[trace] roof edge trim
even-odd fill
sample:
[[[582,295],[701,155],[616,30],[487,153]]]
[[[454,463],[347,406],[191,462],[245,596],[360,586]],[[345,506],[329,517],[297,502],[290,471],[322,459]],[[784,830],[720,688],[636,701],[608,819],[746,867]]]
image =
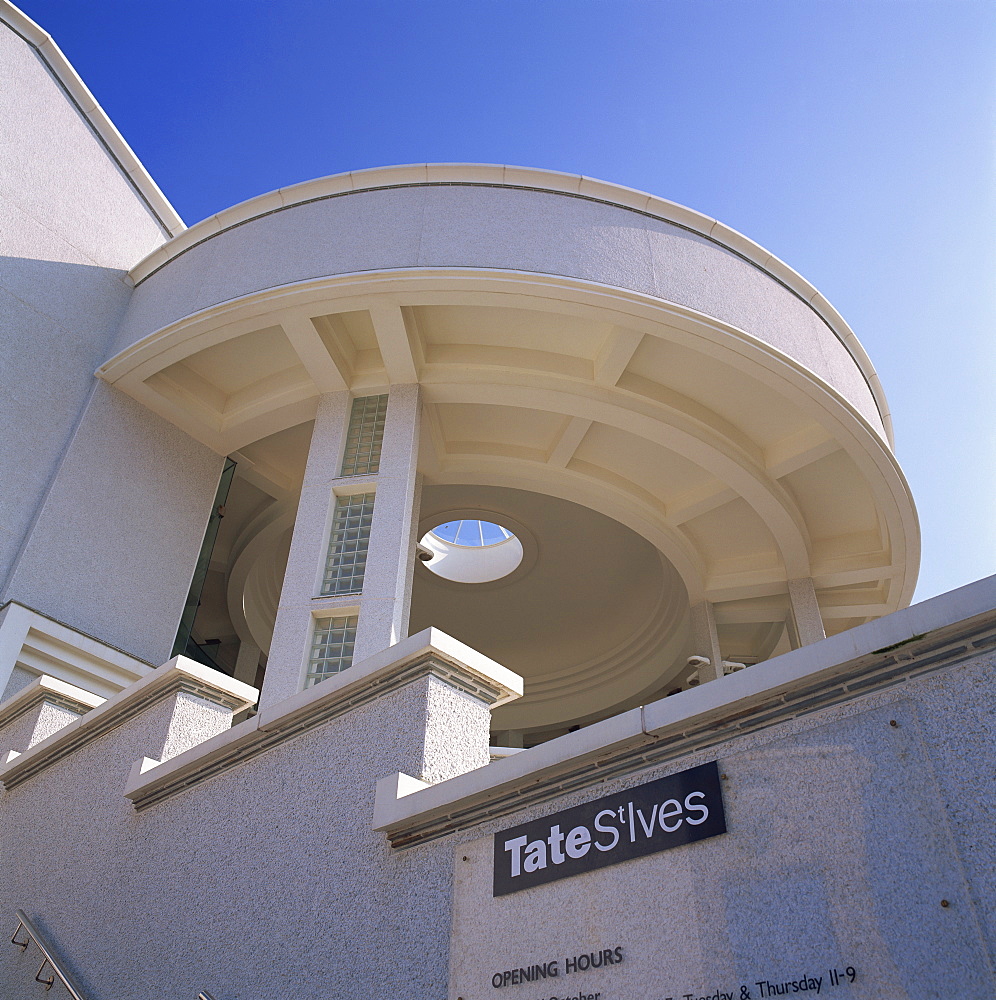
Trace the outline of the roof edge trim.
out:
[[[0,0],[0,21],[36,50],[37,54],[56,79],[140,197],[171,238],[187,230],[186,225],[118,130],[96,100],[72,65],[49,34],[8,0]]]

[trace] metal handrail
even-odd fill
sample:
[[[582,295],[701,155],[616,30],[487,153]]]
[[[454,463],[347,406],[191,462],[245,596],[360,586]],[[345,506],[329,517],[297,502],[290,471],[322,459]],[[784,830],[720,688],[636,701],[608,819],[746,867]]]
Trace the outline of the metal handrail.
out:
[[[50,948],[44,938],[23,911],[18,909],[15,914],[19,922],[10,941],[25,951],[33,941],[42,954],[44,959],[35,976],[35,980],[45,986],[46,992],[53,986],[56,975],[74,1000],[86,1000],[85,996],[69,972],[63,969],[55,959]],[[47,979],[39,978],[47,965],[51,967],[54,975]],[[197,1000],[214,1000],[213,996],[205,990],[198,994]],[[22,927],[26,930],[29,940],[21,941],[16,940]]]
[[[46,991],[50,989],[57,976],[70,995],[75,1000],[86,1000],[85,996],[68,971],[64,970],[54,957],[51,949],[43,937],[23,911],[18,909],[15,914],[19,922],[11,939],[11,943],[15,944],[25,951],[29,945],[33,941],[41,953],[44,959],[35,976],[36,981],[45,986]],[[53,975],[47,979],[39,978],[47,964],[53,971]],[[23,941],[17,941],[18,933],[23,927],[27,933],[29,940]]]

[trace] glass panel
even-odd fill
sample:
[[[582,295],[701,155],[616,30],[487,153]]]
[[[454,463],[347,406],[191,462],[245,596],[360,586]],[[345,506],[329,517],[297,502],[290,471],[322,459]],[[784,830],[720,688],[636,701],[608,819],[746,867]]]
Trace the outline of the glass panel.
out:
[[[482,542],[485,546],[497,543],[511,537],[511,533],[501,526],[487,521],[480,522],[482,537]]]
[[[366,475],[378,472],[382,446],[388,397],[386,395],[359,397],[353,400],[343,460],[340,476]]]
[[[455,541],[457,530],[462,522],[458,521],[453,521],[442,524],[432,529],[432,533],[441,539],[452,543]]]
[[[472,546],[478,546],[481,544],[480,537],[481,537],[478,522],[466,520],[460,522],[459,527],[457,531],[455,540],[457,544]]]
[[[494,545],[513,537],[512,533],[500,525],[491,522],[479,520],[458,520],[444,523],[433,528],[431,533],[443,541],[466,546],[479,547]]]
[[[319,619],[316,623],[310,653],[305,687],[309,687],[351,666],[356,635],[357,615]]]
[[[336,498],[335,508],[321,593],[324,596],[361,592],[362,588],[374,505],[375,493],[368,493]]]
[[[216,540],[219,531],[237,462],[228,457],[225,463],[203,540],[171,655],[185,655],[227,673],[223,668],[207,655],[193,639],[193,629]]]

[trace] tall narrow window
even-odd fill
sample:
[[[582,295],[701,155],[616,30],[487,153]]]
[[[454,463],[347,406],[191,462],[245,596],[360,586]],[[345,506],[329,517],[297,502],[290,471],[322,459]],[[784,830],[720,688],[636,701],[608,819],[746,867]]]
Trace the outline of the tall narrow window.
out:
[[[336,498],[332,527],[321,592],[322,596],[357,593],[362,590],[375,497],[374,492]]]
[[[353,400],[340,476],[344,477],[378,473],[382,446],[388,398],[387,394],[375,396],[359,397]]]
[[[357,615],[325,618],[316,620],[309,658],[305,687],[309,687],[351,666],[357,626]]]
[[[212,658],[203,646],[194,639],[194,626],[211,562],[213,552],[237,463],[229,457],[225,463],[215,498],[212,512],[208,521],[200,553],[196,564],[171,656],[183,654],[213,668],[229,672]]]

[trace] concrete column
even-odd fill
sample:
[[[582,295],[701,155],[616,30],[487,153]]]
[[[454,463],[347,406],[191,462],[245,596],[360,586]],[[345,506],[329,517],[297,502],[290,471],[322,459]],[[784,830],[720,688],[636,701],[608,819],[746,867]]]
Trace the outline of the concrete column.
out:
[[[234,674],[235,679],[254,686],[261,652],[260,648],[251,638],[240,642]]]
[[[269,706],[295,694],[302,687],[305,664],[312,636],[316,598],[326,555],[328,525],[352,402],[350,392],[325,394],[320,398],[292,537],[292,541],[279,601],[263,687],[260,698],[260,707]],[[319,602],[324,606],[335,602],[326,600]]]
[[[421,389],[418,384],[395,385],[390,390],[379,471],[376,477],[376,494],[353,662],[359,662],[407,637],[421,485],[417,475],[420,419]]]
[[[788,590],[791,607],[792,640],[794,649],[827,638],[816,596],[815,588],[812,578],[801,578],[788,581]]]
[[[710,662],[699,669],[698,676],[700,684],[723,677],[723,664],[713,606],[710,601],[702,601],[692,605],[690,610],[695,648],[695,655],[707,657]]]
[[[260,703],[262,709],[297,693],[303,685],[316,616],[358,615],[353,662],[358,662],[407,636],[418,517],[420,484],[417,477],[420,409],[420,386],[404,384],[390,388],[378,473],[339,477],[340,465],[353,400],[348,392],[324,395],[320,400],[274,631]],[[338,495],[373,492],[375,497],[362,593],[330,596],[320,595],[320,584],[327,554],[331,513]]]

